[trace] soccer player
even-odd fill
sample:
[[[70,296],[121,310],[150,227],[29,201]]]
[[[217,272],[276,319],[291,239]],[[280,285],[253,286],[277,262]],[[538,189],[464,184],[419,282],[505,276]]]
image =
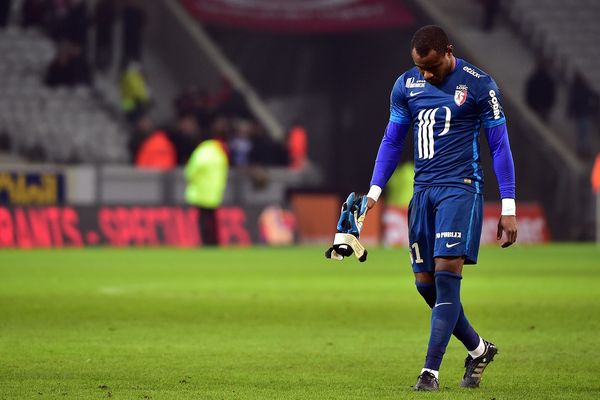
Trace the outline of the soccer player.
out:
[[[463,343],[468,352],[465,365],[466,370],[460,385],[467,388],[478,387],[484,370],[498,352],[497,347],[479,336],[467,319],[460,300],[460,288],[463,264],[476,264],[482,227],[483,190],[483,175],[480,163],[479,132],[482,124],[488,141],[502,201],[502,209],[497,232],[498,241],[505,235],[502,247],[508,247],[517,240],[514,167],[500,95],[497,85],[487,73],[455,56],[446,34],[440,27],[430,25],[421,28],[414,34],[411,44],[411,55],[415,66],[400,76],[395,83],[391,95],[390,118],[376,158],[368,199],[368,208],[373,207],[398,163],[409,127],[413,125],[415,167],[414,194],[409,207],[409,248],[418,291],[432,310],[430,336],[425,363],[414,389],[430,391],[439,389],[438,372],[448,343],[452,334]]]

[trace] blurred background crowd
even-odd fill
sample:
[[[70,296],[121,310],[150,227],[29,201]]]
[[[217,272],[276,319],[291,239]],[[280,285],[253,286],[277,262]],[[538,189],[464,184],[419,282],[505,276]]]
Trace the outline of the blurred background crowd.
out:
[[[23,121],[37,120],[40,113],[34,109],[44,97],[58,99],[58,109],[62,109],[66,119],[69,113],[84,120],[76,129],[84,127],[101,129],[106,119],[110,119],[109,128],[128,131],[125,137],[117,132],[113,138],[122,150],[108,151],[103,157],[92,149],[82,149],[86,143],[71,143],[68,137],[62,138],[61,145],[70,148],[69,152],[56,152],[50,141],[23,140],[27,130],[36,130],[40,136],[51,136],[61,129],[45,118],[37,124],[15,124],[9,104],[1,131],[3,150],[11,150],[30,161],[80,163],[92,160],[111,162],[130,162],[141,168],[169,169],[187,162],[191,153],[202,139],[217,137],[226,142],[232,165],[242,167],[253,165],[302,167],[306,157],[306,134],[300,123],[290,126],[289,140],[271,140],[246,106],[244,99],[224,77],[214,93],[190,81],[171,101],[153,93],[152,83],[144,74],[144,37],[148,16],[141,0],[3,0],[0,23],[4,31],[2,38],[6,47],[18,47],[23,53],[24,63],[3,62],[4,66],[16,76],[6,78],[17,87],[22,86],[23,66],[33,59],[38,74],[27,74],[27,80],[33,90],[25,96]],[[81,97],[95,103],[97,108],[90,113],[61,108],[61,97]],[[155,102],[171,103],[171,115],[157,122],[152,115]],[[107,80],[119,91],[118,108],[105,91]],[[15,99],[4,99],[17,108],[22,95]]]
[[[0,8],[0,163],[34,165],[94,166],[101,182],[107,166],[127,178],[127,168],[172,172],[176,183],[162,182],[161,190],[176,193],[155,201],[181,204],[184,192],[177,179],[185,179],[185,169],[201,142],[216,141],[226,156],[229,175],[224,203],[290,206],[290,192],[315,192],[345,197],[349,191],[367,190],[379,142],[389,116],[389,93],[395,79],[412,65],[408,49],[412,33],[420,26],[434,22],[447,30],[458,57],[464,58],[492,74],[501,89],[517,171],[518,201],[539,205],[545,214],[554,239],[592,239],[596,218],[592,191],[600,191],[600,52],[596,42],[599,34],[600,1],[579,0],[577,6],[558,0],[351,0],[336,2],[190,0],[2,0]],[[409,199],[410,168],[404,168],[392,179],[387,195],[390,205],[396,198]],[[148,199],[145,191],[133,188],[131,197],[96,194],[95,204],[114,197],[113,204]],[[498,197],[488,158],[484,156],[487,200],[495,201]],[[401,161],[410,163],[412,156],[408,150]],[[97,183],[100,192],[114,186]],[[129,188],[142,178],[131,176]],[[405,207],[406,199],[396,205]]]

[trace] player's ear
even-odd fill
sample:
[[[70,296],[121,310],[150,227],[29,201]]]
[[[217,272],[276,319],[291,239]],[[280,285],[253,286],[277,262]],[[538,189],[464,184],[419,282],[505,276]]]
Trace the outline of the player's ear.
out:
[[[453,52],[453,45],[449,44],[446,49],[446,54],[451,55]]]

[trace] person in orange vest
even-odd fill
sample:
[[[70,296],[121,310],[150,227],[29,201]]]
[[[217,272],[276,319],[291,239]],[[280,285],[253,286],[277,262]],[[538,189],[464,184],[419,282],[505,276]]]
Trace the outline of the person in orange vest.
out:
[[[600,153],[596,156],[595,162],[592,170],[591,177],[591,183],[592,189],[594,194],[598,194],[600,191]]]
[[[597,154],[592,170],[590,178],[591,183],[592,191],[596,198],[596,242],[600,244],[600,153]]]
[[[174,168],[177,164],[177,155],[175,147],[165,132],[161,130],[154,130],[148,137],[144,139],[140,145],[135,158],[135,164],[138,168],[142,168],[162,170],[168,170]]]
[[[304,167],[307,159],[307,135],[306,130],[301,124],[295,124],[290,130],[288,136],[287,143],[289,158],[289,165],[290,169],[299,170]]]

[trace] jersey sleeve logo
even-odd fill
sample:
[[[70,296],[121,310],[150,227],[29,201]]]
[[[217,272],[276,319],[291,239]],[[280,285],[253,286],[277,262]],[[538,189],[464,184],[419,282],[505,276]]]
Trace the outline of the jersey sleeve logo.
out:
[[[493,112],[494,120],[500,119],[502,110],[502,108],[498,99],[496,93],[493,89],[489,91],[490,100],[488,100],[488,102]]]
[[[424,88],[426,83],[426,81],[421,79],[417,80],[416,81],[414,77],[409,77],[406,81],[405,83],[405,87],[410,89],[415,88]]]
[[[465,103],[465,102],[467,98],[467,91],[468,87],[465,85],[458,85],[456,88],[454,98],[455,103],[459,106],[460,106]]]

